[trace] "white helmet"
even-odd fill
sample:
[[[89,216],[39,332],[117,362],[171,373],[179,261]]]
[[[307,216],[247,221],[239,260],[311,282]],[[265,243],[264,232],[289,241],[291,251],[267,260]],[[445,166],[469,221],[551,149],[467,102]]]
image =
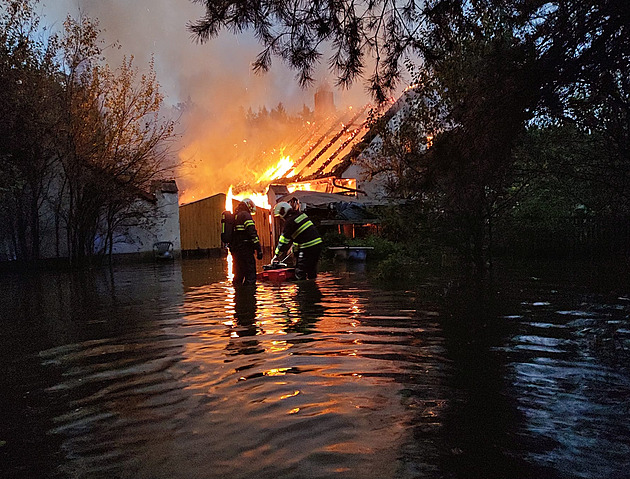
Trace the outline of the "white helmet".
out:
[[[256,207],[254,203],[251,199],[247,198],[246,198],[242,200],[242,203],[247,207],[251,214],[255,214],[256,212]]]
[[[275,206],[274,211],[274,216],[278,217],[278,216],[283,218],[286,216],[287,212],[291,210],[292,208],[290,204],[286,202],[280,202]]]

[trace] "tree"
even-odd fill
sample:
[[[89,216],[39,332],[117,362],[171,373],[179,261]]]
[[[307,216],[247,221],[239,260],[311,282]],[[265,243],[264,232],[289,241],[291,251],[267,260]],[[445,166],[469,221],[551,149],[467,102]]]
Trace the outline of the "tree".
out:
[[[395,88],[403,73],[402,62],[406,59],[420,58],[429,69],[440,63],[443,54],[457,52],[458,38],[468,34],[492,34],[485,28],[498,16],[505,25],[513,27],[514,36],[536,47],[541,60],[547,68],[548,99],[559,93],[557,79],[571,80],[581,75],[589,75],[594,78],[612,65],[614,70],[625,67],[629,39],[626,27],[629,17],[625,0],[488,0],[476,1],[430,0],[426,2],[379,0],[329,2],[298,0],[285,1],[269,0],[245,3],[237,1],[191,0],[206,6],[204,17],[189,24],[189,29],[203,43],[225,29],[238,33],[251,29],[263,47],[254,65],[255,70],[267,71],[275,54],[296,70],[301,85],[312,83],[314,67],[321,62],[325,46],[332,50],[327,64],[341,86],[346,86],[359,79],[364,79],[376,98],[383,99]]]
[[[0,79],[4,88],[0,91],[0,197],[0,239],[4,245],[11,244],[9,253],[2,252],[7,258],[30,261],[39,259],[43,236],[49,238],[52,231],[56,240],[56,254],[80,261],[97,253],[111,251],[117,230],[131,222],[151,221],[152,208],[143,208],[137,198],[147,197],[153,181],[160,179],[166,172],[166,158],[174,124],[160,115],[162,98],[152,62],[142,76],[129,58],[114,70],[102,62],[98,23],[85,17],[80,21],[67,18],[64,35],[40,40],[39,17],[33,12],[38,0],[0,0]]]
[[[98,44],[99,32],[97,23],[85,17],[80,22],[68,17],[65,23],[66,33],[62,40],[66,98],[68,115],[61,156],[66,180],[59,196],[62,214],[66,221],[71,256],[78,261],[95,253],[107,251],[111,253],[116,230],[125,223],[146,219],[148,211],[139,210],[136,200],[150,191],[152,182],[164,174],[169,140],[173,138],[174,122],[160,117],[162,99],[152,62],[147,73],[141,75],[133,65],[133,58],[124,60],[116,71],[100,62],[101,49]]]
[[[313,82],[314,67],[322,60],[322,49],[325,44],[331,45],[332,52],[328,62],[340,85],[347,87],[364,74],[370,56],[376,59],[368,83],[377,98],[384,99],[396,86],[401,74],[399,60],[417,49],[419,26],[422,16],[421,8],[413,2],[380,1],[358,2],[337,1],[331,2],[297,0],[291,1],[267,0],[251,3],[232,1],[191,0],[206,5],[206,13],[203,18],[189,25],[190,29],[202,43],[217,35],[223,27],[237,33],[251,28],[264,47],[253,64],[256,71],[267,71],[271,64],[273,55],[277,55],[298,72],[298,80],[302,86]]]
[[[252,29],[264,48],[254,65],[257,70],[268,70],[273,55],[277,55],[298,71],[301,84],[311,83],[314,66],[321,61],[325,45],[333,49],[328,65],[342,87],[361,78],[377,100],[382,101],[394,90],[404,71],[402,63],[413,61],[420,67],[418,94],[401,133],[383,130],[387,150],[372,161],[373,172],[389,172],[393,193],[420,195],[427,190],[442,201],[441,210],[454,217],[465,253],[483,271],[492,220],[511,197],[513,149],[534,117],[563,118],[572,117],[571,107],[579,93],[591,102],[599,90],[613,98],[630,68],[629,12],[625,0],[485,0],[475,1],[431,0],[424,2],[378,0],[361,2],[320,2],[263,0],[255,3],[197,1],[206,5],[206,16],[189,27],[201,41],[207,41],[225,27],[235,32]],[[432,149],[424,149],[422,138],[432,137]],[[616,101],[616,109],[623,112],[624,104]],[[418,139],[412,141],[414,128]]]
[[[15,259],[24,261],[37,260],[40,254],[41,209],[46,197],[46,190],[51,177],[51,168],[55,157],[54,138],[59,112],[58,100],[60,91],[54,59],[54,39],[46,44],[36,38],[40,19],[34,12],[32,2],[25,0],[1,0],[2,12],[0,19],[0,83],[4,86],[0,91],[0,169],[1,183],[0,190],[4,231],[13,244]]]

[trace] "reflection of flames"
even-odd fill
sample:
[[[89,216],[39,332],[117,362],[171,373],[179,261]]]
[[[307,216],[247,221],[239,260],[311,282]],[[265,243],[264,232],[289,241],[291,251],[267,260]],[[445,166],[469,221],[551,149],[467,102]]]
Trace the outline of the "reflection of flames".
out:
[[[227,275],[227,279],[230,284],[234,277],[233,268],[233,258],[230,251],[229,253],[228,251],[227,260],[228,271]]]

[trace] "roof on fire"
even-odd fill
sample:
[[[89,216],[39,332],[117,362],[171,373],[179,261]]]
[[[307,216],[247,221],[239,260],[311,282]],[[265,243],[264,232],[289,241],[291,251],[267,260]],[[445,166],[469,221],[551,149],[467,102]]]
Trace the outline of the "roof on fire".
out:
[[[290,144],[283,151],[294,160],[294,167],[281,178],[279,182],[294,183],[332,176],[341,177],[343,173],[361,153],[369,146],[376,136],[376,132],[370,130],[372,122],[369,120],[376,114],[371,105],[367,104],[360,108],[351,108],[337,111],[327,117],[315,122],[313,126],[303,132]],[[388,108],[382,117],[387,120],[396,114],[404,103],[404,95]]]

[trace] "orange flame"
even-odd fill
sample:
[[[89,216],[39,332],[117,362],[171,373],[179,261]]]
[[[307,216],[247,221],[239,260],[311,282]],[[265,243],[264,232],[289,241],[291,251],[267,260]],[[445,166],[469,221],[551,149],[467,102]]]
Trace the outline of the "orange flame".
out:
[[[231,212],[233,212],[233,208],[232,203],[233,205],[233,190],[231,185],[226,196],[226,198],[225,209]]]
[[[246,192],[242,192],[237,194],[233,194],[233,199],[241,201],[246,198],[248,198],[252,200],[256,206],[267,209],[270,209],[270,205],[267,197],[265,193]]]
[[[283,177],[294,166],[294,162],[287,156],[283,156],[277,163],[270,167],[256,178],[256,184],[266,186],[274,180]],[[231,209],[232,199],[243,201],[241,200],[248,198],[252,200],[256,206],[267,209],[271,209],[266,192],[244,191],[237,193],[233,193],[233,185],[231,185],[226,198],[226,208]]]
[[[277,163],[269,168],[257,178],[257,183],[267,183],[274,180],[282,177],[294,166],[294,162],[290,158],[289,156],[285,156],[280,159]]]

